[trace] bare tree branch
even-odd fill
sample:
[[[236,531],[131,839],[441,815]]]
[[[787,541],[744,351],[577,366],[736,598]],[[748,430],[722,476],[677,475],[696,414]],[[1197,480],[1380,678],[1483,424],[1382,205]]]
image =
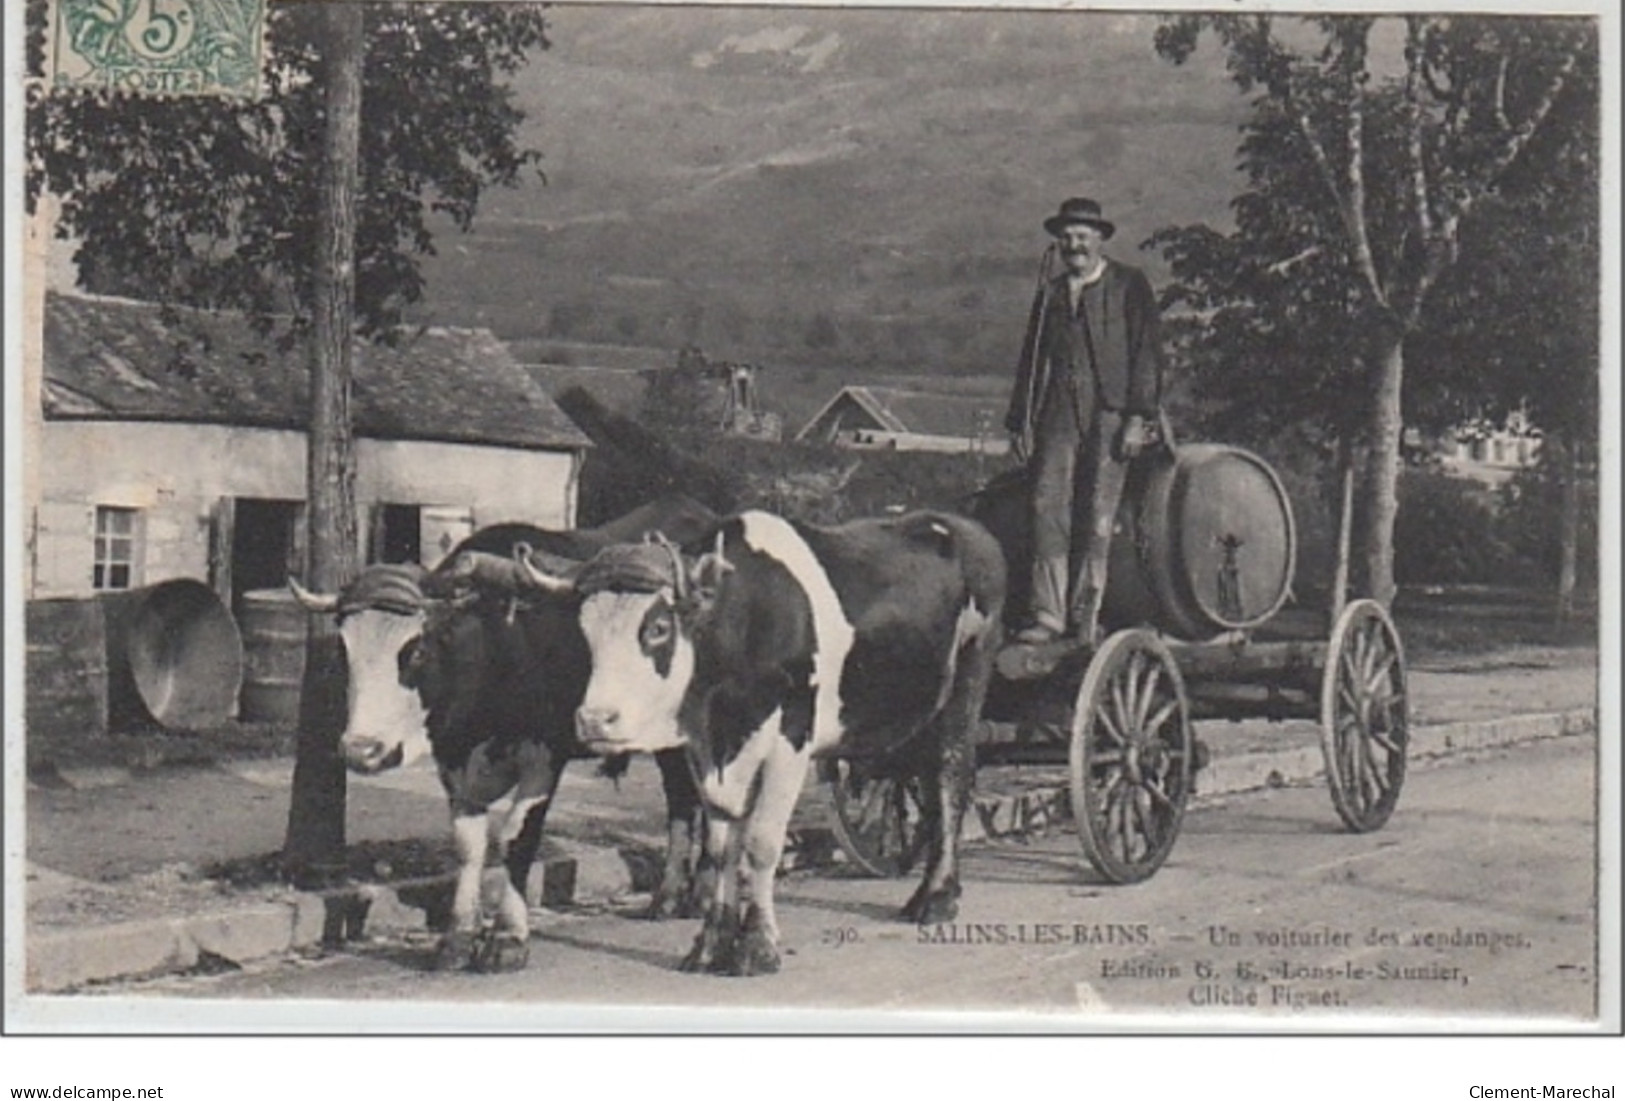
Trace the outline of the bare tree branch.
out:
[[[1490,192],[1527,146],[1550,113],[1579,60],[1578,51],[1567,54],[1523,123],[1515,128],[1507,123],[1508,139],[1478,179],[1464,186],[1450,209],[1437,224],[1433,233],[1425,238],[1425,259],[1415,281],[1403,296],[1402,320],[1408,329],[1419,323],[1423,303],[1428,293],[1458,256],[1461,222],[1481,198]],[[1499,119],[1504,119],[1504,90],[1507,66],[1504,58],[1497,74],[1495,101]]]
[[[1484,195],[1488,194],[1527,146],[1551,111],[1568,78],[1578,63],[1578,52],[1567,54],[1528,116],[1509,136],[1505,144],[1478,180],[1465,189],[1453,209],[1440,223],[1428,250],[1427,260],[1408,299],[1407,317],[1413,323],[1419,317],[1422,301],[1438,279],[1454,260],[1458,250],[1460,223]]]
[[[1510,55],[1503,55],[1500,60],[1494,89],[1493,102],[1494,119],[1499,130],[1504,133],[1511,131],[1512,127],[1506,112],[1505,94],[1510,63]]]
[[[1511,132],[1506,143],[1494,159],[1477,185],[1462,200],[1460,214],[1464,212],[1494,186],[1505,172],[1518,158],[1552,110],[1570,75],[1578,64],[1579,56],[1576,50],[1567,54],[1528,116],[1521,125]]]
[[[1347,161],[1345,167],[1347,190],[1345,220],[1349,233],[1355,262],[1375,299],[1386,308],[1388,301],[1384,286],[1377,271],[1367,222],[1364,143],[1364,92],[1358,77],[1364,68],[1362,60],[1358,67],[1350,66],[1346,76],[1347,112],[1345,134]]]
[[[1408,106],[1407,131],[1407,156],[1410,166],[1414,224],[1416,232],[1424,245],[1432,239],[1433,225],[1428,178],[1424,161],[1421,98],[1419,83],[1425,64],[1422,37],[1422,19],[1416,16],[1407,16],[1406,79],[1406,95]]]
[[[1264,270],[1268,273],[1274,275],[1285,275],[1292,267],[1323,254],[1324,250],[1318,244],[1304,249],[1296,254],[1271,263]]]

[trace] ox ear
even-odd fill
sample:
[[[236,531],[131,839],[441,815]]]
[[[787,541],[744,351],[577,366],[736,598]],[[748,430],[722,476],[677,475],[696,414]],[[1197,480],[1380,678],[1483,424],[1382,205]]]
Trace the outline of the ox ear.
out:
[[[326,614],[335,612],[339,606],[339,594],[321,594],[312,592],[301,585],[296,579],[289,577],[286,583],[298,603],[309,611]]]

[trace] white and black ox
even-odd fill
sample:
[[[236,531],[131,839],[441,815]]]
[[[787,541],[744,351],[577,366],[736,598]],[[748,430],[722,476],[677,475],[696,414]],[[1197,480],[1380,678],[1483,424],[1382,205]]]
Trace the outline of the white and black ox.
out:
[[[371,565],[337,595],[314,594],[290,580],[290,587],[307,610],[337,614],[348,665],[348,716],[340,750],[351,771],[371,775],[432,755],[449,800],[458,862],[450,926],[439,943],[437,967],[499,970],[522,968],[528,960],[527,876],[539,849],[545,818],[565,764],[595,754],[577,741],[575,718],[592,666],[573,597],[523,584],[524,573],[472,567],[511,561],[516,550],[551,556],[555,562],[580,562],[606,546],[659,531],[692,532],[715,526],[715,513],[680,495],[652,503],[600,528],[559,532],[513,523],[485,528],[460,544],[432,574],[414,566]],[[656,753],[667,803],[668,845],[664,875],[650,906],[650,917],[692,913],[692,858],[698,803],[690,770],[680,751]],[[480,890],[488,848],[493,839],[507,872],[491,930],[484,929]],[[613,774],[626,766],[622,757],[607,770]]]
[[[955,916],[959,891],[956,842],[974,778],[974,738],[999,636],[1007,570],[1000,547],[982,526],[962,517],[930,512],[816,528],[755,510],[739,514],[688,546],[609,547],[575,573],[526,567],[542,583],[579,593],[581,625],[592,654],[592,676],[577,715],[582,742],[603,755],[685,746],[707,810],[706,870],[715,874],[701,932],[681,966],[730,974],[773,972],[780,966],[773,883],[793,808],[814,756],[906,760],[922,777],[929,856],[922,882],[902,911],[907,921],[936,923]]]

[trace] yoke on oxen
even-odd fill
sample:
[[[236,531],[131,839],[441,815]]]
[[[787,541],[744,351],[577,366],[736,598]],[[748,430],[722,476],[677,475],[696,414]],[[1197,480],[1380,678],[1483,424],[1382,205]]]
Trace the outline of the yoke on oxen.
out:
[[[450,804],[459,863],[450,929],[441,940],[439,965],[499,971],[522,966],[528,956],[528,879],[562,769],[572,759],[589,755],[575,737],[574,713],[590,667],[573,600],[531,582],[514,557],[533,558],[554,569],[574,568],[595,550],[669,519],[680,527],[712,522],[709,512],[682,497],[653,503],[600,529],[565,533],[508,523],[475,533],[430,574],[414,566],[369,566],[346,590],[330,595],[312,593],[290,579],[290,587],[306,609],[338,616],[350,671],[349,715],[342,745],[350,769],[369,775],[432,755]],[[658,758],[667,805],[668,847],[665,875],[651,902],[650,916],[667,916],[689,908],[692,846],[698,798],[680,754]],[[481,912],[481,880],[493,835],[506,875],[493,924]],[[576,550],[582,558],[559,556],[541,546]],[[505,813],[494,805],[512,797]]]

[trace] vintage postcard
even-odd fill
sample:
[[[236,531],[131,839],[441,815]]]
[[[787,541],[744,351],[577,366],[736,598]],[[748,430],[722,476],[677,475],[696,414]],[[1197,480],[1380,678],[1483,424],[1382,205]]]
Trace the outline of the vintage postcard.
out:
[[[33,0],[8,13],[7,103],[6,1018],[7,1032],[897,1032],[1617,1035],[1620,1029],[1618,601],[1617,10],[1167,8]],[[1479,1085],[1609,1097],[1618,1081],[1583,1068]]]

